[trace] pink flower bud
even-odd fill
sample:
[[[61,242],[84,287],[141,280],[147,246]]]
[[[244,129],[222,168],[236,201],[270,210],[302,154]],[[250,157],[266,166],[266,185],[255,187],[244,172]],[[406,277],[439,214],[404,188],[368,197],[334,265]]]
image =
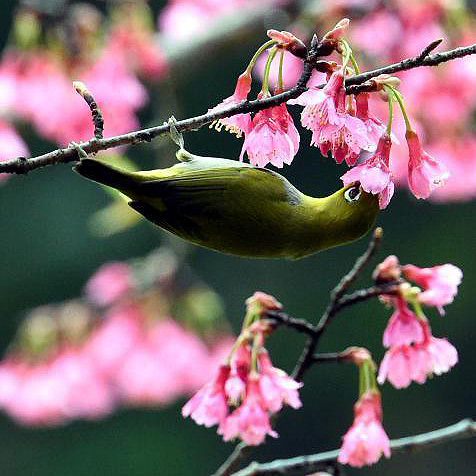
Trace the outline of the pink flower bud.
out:
[[[399,280],[401,276],[401,268],[397,257],[393,255],[389,255],[382,263],[378,264],[374,271],[372,275],[373,280],[378,284],[395,281]]]
[[[262,292],[256,291],[251,297],[246,300],[247,312],[255,312],[263,316],[267,311],[274,310],[281,310],[283,305],[272,296]]]
[[[277,41],[277,46],[290,52],[294,55],[301,58],[305,58],[307,53],[307,49],[303,42],[291,33],[286,31],[278,31],[273,29],[267,30],[267,36],[273,40]]]

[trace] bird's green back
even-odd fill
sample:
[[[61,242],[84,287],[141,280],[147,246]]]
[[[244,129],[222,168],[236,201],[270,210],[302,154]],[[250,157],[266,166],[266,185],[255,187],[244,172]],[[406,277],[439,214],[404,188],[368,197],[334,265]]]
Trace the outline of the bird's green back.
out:
[[[353,202],[346,201],[344,194],[351,186],[345,187],[326,198],[312,198],[303,194],[281,175],[270,170],[250,166],[226,159],[200,158],[193,157],[189,160],[166,169],[143,172],[129,172],[114,168],[91,159],[85,159],[76,166],[77,171],[88,178],[116,188],[131,199],[130,205],[145,217],[168,231],[196,244],[226,253],[249,257],[297,259],[315,252],[354,240],[366,233],[374,221],[378,208],[376,197],[360,190],[360,198]]]

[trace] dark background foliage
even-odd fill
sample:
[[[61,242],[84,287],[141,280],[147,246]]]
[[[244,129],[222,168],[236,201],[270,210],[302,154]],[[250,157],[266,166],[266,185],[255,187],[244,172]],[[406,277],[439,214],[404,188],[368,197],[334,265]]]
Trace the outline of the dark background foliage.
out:
[[[5,349],[25,311],[37,305],[75,297],[96,267],[107,260],[121,260],[145,254],[166,239],[164,233],[144,222],[132,230],[104,239],[93,238],[85,225],[89,216],[109,200],[102,190],[73,173],[69,164],[42,169],[23,177],[14,177],[0,188],[0,246],[1,344]],[[434,334],[447,337],[460,351],[460,363],[449,373],[398,392],[387,384],[383,387],[384,423],[391,438],[427,431],[476,414],[474,331],[474,310],[476,299],[475,203],[437,205],[413,199],[406,190],[398,190],[389,208],[380,214],[376,223],[384,228],[385,237],[377,259],[396,253],[402,262],[426,266],[450,262],[462,267],[465,276],[458,296],[443,318],[430,311]],[[234,447],[225,443],[213,432],[180,417],[181,401],[164,409],[123,409],[101,422],[77,422],[54,429],[29,429],[18,426],[2,414],[0,418],[0,473],[9,476],[100,476],[205,475],[213,472]],[[195,248],[189,260],[195,271],[224,297],[228,316],[236,331],[242,318],[244,300],[257,289],[276,295],[291,315],[315,321],[326,305],[330,290],[366,247],[366,239],[296,262],[241,259]],[[285,410],[278,423],[279,440],[270,440],[254,454],[261,461],[336,448],[352,420],[352,406],[357,395],[357,374],[351,366],[319,365],[308,373],[302,393],[303,410]],[[248,31],[243,40],[203,55],[201,63],[188,74],[178,74],[173,78],[178,107],[167,110],[168,92],[158,98],[144,114],[144,121],[163,119],[173,113],[180,118],[196,115],[229,94],[251,51],[263,41],[265,27]],[[475,441],[467,440],[380,462],[376,467],[345,471],[352,475],[395,476],[410,473],[422,476],[451,474],[474,475],[476,463]],[[381,335],[390,312],[374,301],[346,310],[337,318],[322,341],[321,351],[340,350],[349,345],[368,346],[378,361],[382,356]],[[284,169],[284,174],[304,192],[322,196],[338,188],[342,170],[330,161],[321,158],[315,148],[308,147],[309,133],[302,131],[302,147],[292,166]],[[241,144],[232,137],[204,129],[186,136],[187,147],[198,154],[236,157]],[[281,329],[269,340],[273,359],[288,371],[292,368],[304,341],[291,330]],[[135,147],[129,154],[145,167],[152,167],[158,155],[162,164],[173,162],[172,148],[162,140],[157,147]],[[56,148],[24,127],[23,133],[34,155]],[[14,2],[2,1],[1,40],[3,44],[11,24]],[[369,285],[370,269],[359,282],[363,286]],[[154,2],[156,12],[161,2]]]

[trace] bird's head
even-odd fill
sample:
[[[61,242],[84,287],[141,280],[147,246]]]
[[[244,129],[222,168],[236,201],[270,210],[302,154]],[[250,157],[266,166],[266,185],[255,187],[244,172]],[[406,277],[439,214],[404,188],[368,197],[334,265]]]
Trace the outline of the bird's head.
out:
[[[325,208],[326,209],[325,218],[330,226],[335,228],[335,232],[339,237],[339,244],[350,242],[364,235],[371,227],[374,222],[379,209],[378,196],[364,191],[357,181],[342,188],[324,199],[326,203]]]

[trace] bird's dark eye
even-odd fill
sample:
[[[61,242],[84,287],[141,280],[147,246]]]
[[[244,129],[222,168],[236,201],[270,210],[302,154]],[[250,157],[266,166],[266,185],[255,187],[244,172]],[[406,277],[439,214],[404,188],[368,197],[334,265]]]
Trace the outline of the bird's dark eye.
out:
[[[357,201],[360,197],[361,195],[361,191],[360,186],[356,185],[356,186],[351,187],[344,192],[344,196],[345,200],[349,202],[353,202]]]

